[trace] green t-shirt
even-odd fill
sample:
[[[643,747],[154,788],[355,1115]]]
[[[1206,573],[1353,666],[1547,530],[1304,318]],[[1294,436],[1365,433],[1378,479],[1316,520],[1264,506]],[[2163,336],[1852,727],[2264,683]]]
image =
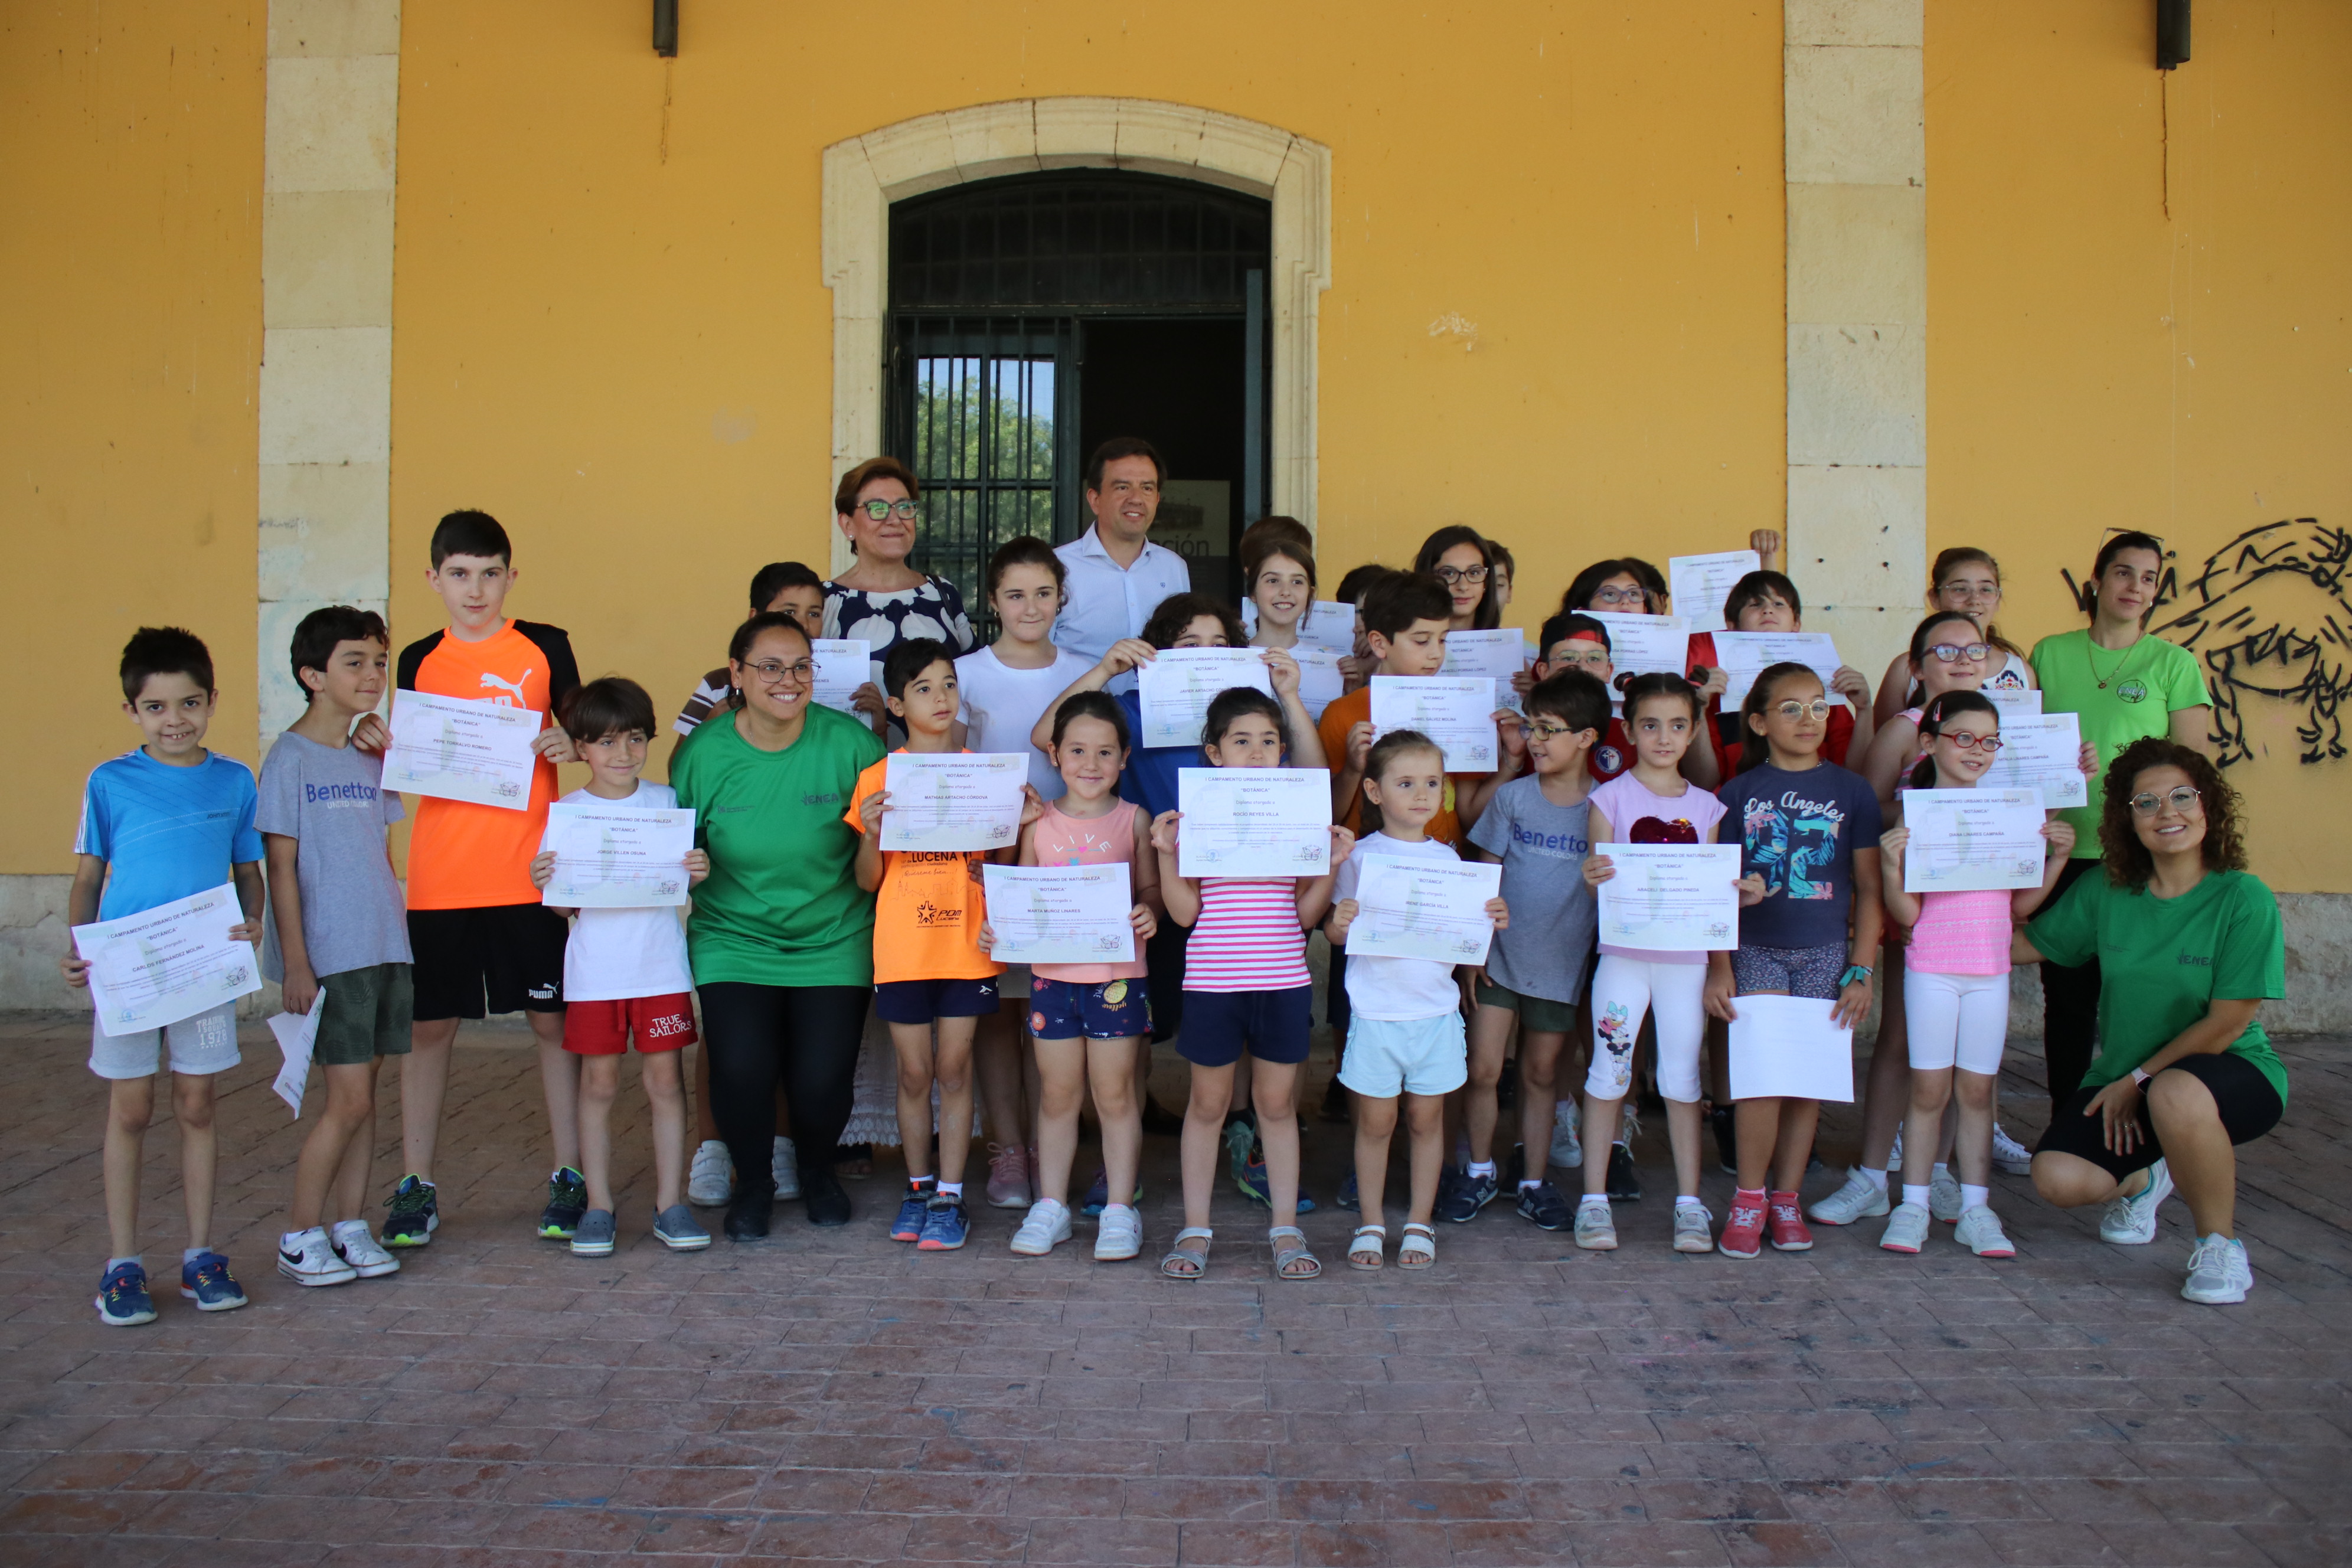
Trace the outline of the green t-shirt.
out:
[[[2046,959],[2075,966],[2095,958],[2101,963],[2100,1051],[2083,1079],[2086,1087],[2099,1087],[2126,1075],[2204,1016],[2214,999],[2277,999],[2285,991],[2283,922],[2275,897],[2260,879],[2244,871],[2210,872],[2187,894],[2170,900],[2115,885],[2100,871],[2081,876],[2056,904],[2029,922],[2027,937]],[[2227,1048],[2261,1070],[2285,1103],[2287,1076],[2257,1019]]]
[[[885,755],[884,742],[862,723],[833,710],[811,705],[801,738],[782,752],[762,752],[742,740],[730,713],[717,714],[688,738],[671,764],[671,780],[680,806],[697,810],[697,840],[711,859],[710,875],[695,889],[688,931],[694,980],[796,986],[871,984],[874,897],[856,886],[853,868],[858,837],[842,819],[860,773]]]
[[[2060,812],[2075,828],[2074,859],[2099,858],[2098,830],[2106,766],[2133,741],[2168,734],[2172,712],[2211,704],[2211,696],[2197,659],[2184,648],[2148,633],[2122,653],[2093,646],[2088,628],[2042,638],[2034,647],[2029,659],[2043,694],[2044,712],[2075,712],[2083,739],[2096,747],[2099,773],[2088,780],[2088,805]],[[2105,689],[2097,682],[2102,675],[2108,679]]]

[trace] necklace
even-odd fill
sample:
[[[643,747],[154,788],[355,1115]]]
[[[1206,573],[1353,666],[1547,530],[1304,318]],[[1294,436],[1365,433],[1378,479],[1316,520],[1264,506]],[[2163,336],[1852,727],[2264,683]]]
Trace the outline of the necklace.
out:
[[[2099,679],[2090,650],[2095,645],[2086,632],[2085,650],[2087,666],[2100,689],[2106,689],[2112,682],[2119,679],[2137,651],[2140,642],[2145,640],[2146,633],[2124,651],[2116,666],[2106,679]]]

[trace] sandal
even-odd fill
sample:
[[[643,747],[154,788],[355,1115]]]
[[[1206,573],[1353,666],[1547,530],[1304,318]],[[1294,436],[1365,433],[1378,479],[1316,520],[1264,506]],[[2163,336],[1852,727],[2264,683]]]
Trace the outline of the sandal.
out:
[[[1386,1230],[1383,1225],[1365,1225],[1355,1229],[1347,1255],[1348,1262],[1352,1268],[1366,1271],[1375,1271],[1383,1268]]]
[[[1182,1280],[1197,1280],[1205,1274],[1208,1254],[1206,1246],[1197,1252],[1187,1248],[1183,1245],[1188,1239],[1198,1238],[1206,1243],[1212,1239],[1213,1232],[1208,1227],[1186,1227],[1178,1231],[1173,1246],[1161,1260],[1160,1270],[1164,1277]]]
[[[1427,1268],[1435,1261],[1434,1229],[1427,1224],[1409,1223],[1404,1226],[1398,1253],[1398,1265],[1402,1269],[1419,1270]]]
[[[1270,1227],[1269,1239],[1274,1247],[1274,1259],[1276,1277],[1287,1280],[1307,1280],[1319,1277],[1322,1266],[1307,1247],[1303,1232],[1296,1226]],[[1291,1238],[1294,1244],[1286,1244],[1285,1237]]]

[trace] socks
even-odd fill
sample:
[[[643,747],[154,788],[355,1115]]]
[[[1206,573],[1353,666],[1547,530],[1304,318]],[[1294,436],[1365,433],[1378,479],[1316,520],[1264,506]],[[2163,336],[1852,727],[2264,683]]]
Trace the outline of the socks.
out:
[[[1543,1184],[1541,1179],[1523,1179],[1518,1184],[1518,1192],[1525,1193],[1535,1190]]]
[[[191,1264],[214,1250],[208,1247],[184,1248],[183,1257],[183,1264]]]
[[[1924,1208],[1929,1206],[1932,1189],[1931,1185],[1916,1185],[1906,1184],[1902,1188],[1904,1204],[1915,1204]]]
[[[1696,1194],[1677,1194],[1675,1201],[1675,1209],[1691,1208],[1704,1208],[1699,1199]]]
[[[1934,1163],[1932,1174],[1935,1178],[1950,1179],[1950,1174],[1948,1163],[1944,1162],[1937,1162]]]
[[[950,1183],[942,1181],[936,1184],[936,1192],[941,1197],[960,1202],[963,1194],[963,1185],[962,1182]]]
[[[1886,1170],[1871,1168],[1866,1165],[1856,1166],[1856,1173],[1882,1194],[1887,1190],[1889,1183],[1889,1173]]]
[[[1961,1187],[1963,1210],[1989,1205],[1989,1185],[1977,1185],[1962,1183]]]
[[[1492,1178],[1497,1173],[1497,1164],[1492,1161],[1486,1162],[1471,1162],[1467,1168],[1467,1173],[1474,1178]]]
[[[1586,1194],[1581,1197],[1580,1205],[1584,1206],[1595,1206],[1606,1209],[1611,1202],[1604,1194]]]
[[[120,1266],[126,1264],[143,1268],[143,1255],[131,1255],[125,1257],[110,1258],[107,1261],[106,1268],[109,1272]]]

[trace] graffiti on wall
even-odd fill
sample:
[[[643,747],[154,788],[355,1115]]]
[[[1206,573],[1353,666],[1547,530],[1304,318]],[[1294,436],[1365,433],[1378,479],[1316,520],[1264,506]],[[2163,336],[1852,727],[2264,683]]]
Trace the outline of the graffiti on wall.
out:
[[[2214,760],[2224,769],[2264,754],[2259,740],[2250,742],[2246,727],[2247,710],[2260,703],[2279,702],[2293,709],[2301,763],[2308,764],[2346,756],[2340,708],[2352,684],[2352,604],[2345,596],[2346,574],[2352,566],[2352,534],[2303,517],[2248,530],[2212,553],[2168,607],[2178,612],[2153,628],[2197,654],[2204,666],[2213,697]]]

